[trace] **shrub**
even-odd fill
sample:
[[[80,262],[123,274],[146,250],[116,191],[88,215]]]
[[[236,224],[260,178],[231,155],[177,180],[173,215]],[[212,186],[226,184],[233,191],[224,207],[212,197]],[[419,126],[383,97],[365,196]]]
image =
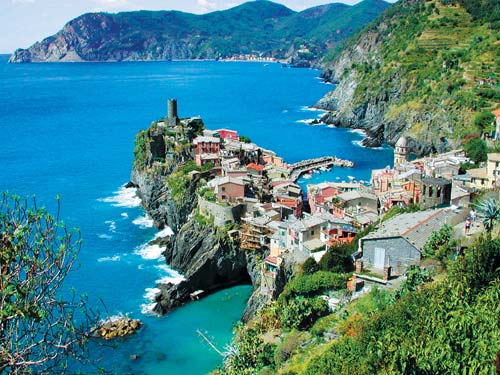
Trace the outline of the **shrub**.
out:
[[[319,269],[318,264],[315,260],[314,258],[310,257],[306,259],[306,260],[301,266],[303,275],[304,274],[312,274],[318,271]]]
[[[279,366],[288,360],[305,340],[308,336],[306,333],[298,331],[292,331],[286,336],[281,344],[277,346],[274,355],[274,360],[277,366]]]
[[[324,271],[328,271],[338,273],[350,272],[354,270],[353,262],[351,256],[351,252],[355,251],[351,246],[342,244],[338,246],[330,248],[327,251],[321,259],[318,264],[319,268]]]
[[[282,294],[280,295],[279,300],[284,300],[298,296],[310,297],[319,294],[328,290],[340,290],[346,288],[346,283],[351,274],[343,274],[321,271],[319,271],[310,275],[298,275],[287,284]]]
[[[328,314],[329,310],[328,303],[324,300],[318,297],[310,298],[300,296],[280,305],[282,306],[281,323],[283,328],[288,329],[307,329],[312,326],[317,319]]]

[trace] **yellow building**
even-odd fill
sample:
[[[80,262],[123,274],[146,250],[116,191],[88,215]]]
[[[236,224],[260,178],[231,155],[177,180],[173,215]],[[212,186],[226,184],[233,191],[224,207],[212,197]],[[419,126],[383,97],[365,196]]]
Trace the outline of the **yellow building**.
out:
[[[467,171],[471,179],[470,186],[477,189],[490,189],[500,187],[500,153],[488,153],[487,158],[486,167],[471,169]]]

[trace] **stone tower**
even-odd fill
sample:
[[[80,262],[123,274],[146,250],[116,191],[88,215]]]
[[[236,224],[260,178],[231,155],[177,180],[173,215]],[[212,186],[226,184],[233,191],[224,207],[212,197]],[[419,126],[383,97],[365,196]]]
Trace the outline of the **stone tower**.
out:
[[[174,126],[176,125],[178,120],[177,109],[177,99],[168,99],[167,105],[168,109],[168,113],[166,121],[169,127],[170,126]]]
[[[394,165],[395,169],[398,165],[408,162],[409,158],[409,150],[408,141],[406,137],[402,136],[403,137],[400,137],[395,146],[394,155]]]

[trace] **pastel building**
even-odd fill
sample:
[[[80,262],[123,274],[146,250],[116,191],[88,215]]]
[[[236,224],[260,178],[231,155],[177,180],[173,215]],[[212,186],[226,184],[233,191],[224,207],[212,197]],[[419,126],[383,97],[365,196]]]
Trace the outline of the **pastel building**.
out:
[[[194,139],[193,142],[195,146],[195,161],[197,166],[202,166],[210,162],[211,162],[217,165],[220,152],[220,138],[209,136],[199,136]]]
[[[228,129],[219,129],[215,130],[215,133],[219,135],[220,139],[224,140],[239,141],[239,137],[237,131]]]

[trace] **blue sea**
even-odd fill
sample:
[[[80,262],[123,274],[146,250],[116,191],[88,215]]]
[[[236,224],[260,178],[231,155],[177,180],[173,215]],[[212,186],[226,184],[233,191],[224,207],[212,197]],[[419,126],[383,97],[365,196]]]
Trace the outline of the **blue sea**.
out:
[[[130,175],[135,134],[166,114],[166,99],[177,98],[180,117],[200,115],[209,129],[232,128],[264,147],[275,151],[288,162],[331,154],[356,162],[355,169],[334,169],[329,173],[315,174],[311,180],[300,180],[300,184],[347,180],[348,176],[368,181],[371,168],[381,168],[392,163],[393,153],[389,148],[369,149],[358,146],[363,135],[354,131],[305,124],[306,120],[318,118],[323,113],[308,108],[334,87],[321,82],[316,70],[283,68],[278,64],[223,62],[186,62],[34,64],[18,65],[7,64],[8,56],[2,55],[0,59],[0,190],[24,196],[36,195],[37,203],[55,212],[55,196],[60,196],[62,218],[68,226],[80,228],[83,240],[77,268],[71,273],[64,286],[89,295],[89,302],[93,307],[102,298],[110,315],[126,314],[144,321],[144,328],[136,335],[118,341],[115,348],[95,352],[101,359],[101,365],[119,374],[204,374],[221,364],[221,357],[195,333],[202,330],[221,350],[231,340],[233,325],[239,320],[251,291],[251,286],[239,286],[225,290],[184,306],[163,317],[158,317],[149,313],[157,281],[177,280],[182,276],[164,264],[158,248],[146,245],[157,233],[141,208],[133,190],[123,188]],[[133,354],[140,356],[136,361],[129,358]]]

